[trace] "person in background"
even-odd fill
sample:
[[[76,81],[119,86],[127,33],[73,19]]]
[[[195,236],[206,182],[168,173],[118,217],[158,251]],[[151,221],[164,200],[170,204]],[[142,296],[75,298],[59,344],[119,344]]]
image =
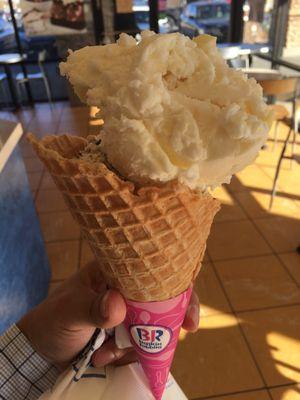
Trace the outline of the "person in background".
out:
[[[124,320],[126,312],[126,305],[122,296],[118,291],[107,288],[97,264],[94,262],[89,264],[56,288],[47,299],[23,317],[18,323],[7,330],[0,338],[0,400],[34,400],[39,398],[43,392],[53,386],[60,372],[67,368],[90,341],[97,328],[107,329],[116,327]],[[108,340],[93,355],[92,362],[95,367],[99,367],[112,363],[120,365],[136,361],[136,355],[133,349],[117,349],[113,337]],[[183,326],[186,330],[193,331],[197,330],[199,323],[199,301],[197,295],[193,292]]]

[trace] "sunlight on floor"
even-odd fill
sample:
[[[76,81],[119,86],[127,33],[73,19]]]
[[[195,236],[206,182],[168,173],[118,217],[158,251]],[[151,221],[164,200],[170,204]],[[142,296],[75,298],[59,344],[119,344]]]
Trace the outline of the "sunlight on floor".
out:
[[[298,337],[293,338],[278,332],[267,332],[267,342],[269,345],[271,354],[277,369],[280,374],[288,379],[292,379],[296,382],[300,382],[300,362],[299,341]],[[292,323],[296,324],[298,327],[298,332],[300,332],[300,326],[299,322],[296,318]]]
[[[223,204],[230,205],[234,205],[235,202],[233,198],[223,186],[217,188],[212,191],[212,195],[216,198]]]
[[[294,161],[291,169],[289,161],[283,163],[278,182],[278,192],[271,212],[268,207],[275,169],[287,132],[287,126],[279,124],[278,143],[274,146],[272,129],[266,148],[261,151],[255,163],[233,177],[231,183],[215,190],[214,195],[222,202],[222,208],[215,218],[207,246],[203,267],[194,288],[200,299],[201,308],[200,329],[194,335],[181,330],[172,371],[189,399],[238,400],[300,400],[300,349],[299,333],[300,329],[300,256],[296,250],[300,243],[300,165]],[[72,274],[94,258],[88,245],[83,239],[51,177],[37,158],[24,137],[20,145],[48,254],[52,274],[51,291]],[[43,105],[38,105],[32,110],[23,110],[18,114],[0,113],[0,117],[22,121],[26,133],[30,131],[40,137],[50,134],[70,134],[84,136],[98,133],[102,120],[96,117],[97,108],[70,107],[68,103],[56,103],[54,112]],[[296,149],[299,155],[300,149],[299,143]]]
[[[103,119],[92,119],[94,120],[90,120],[89,123],[90,126],[98,126],[98,125],[100,126],[104,124],[104,123]]]
[[[90,109],[89,114],[90,118],[96,118],[96,114],[101,110],[99,108],[95,106],[91,106]]]
[[[214,329],[218,329],[229,328],[237,325],[238,323],[237,319],[235,318],[230,314],[220,314],[218,319],[208,317],[204,318],[200,318],[199,327],[200,331],[203,330],[207,329],[211,330]],[[189,333],[183,329],[181,329],[179,337],[179,341],[183,341]]]

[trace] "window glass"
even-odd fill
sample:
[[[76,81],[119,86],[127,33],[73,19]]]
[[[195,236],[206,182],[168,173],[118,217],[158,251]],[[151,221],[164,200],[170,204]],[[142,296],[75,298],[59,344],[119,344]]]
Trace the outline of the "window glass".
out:
[[[207,34],[216,36],[218,43],[228,42],[229,29],[230,25],[231,2],[227,0],[203,1],[192,2],[184,6],[180,18],[180,31],[191,38],[200,34]]]
[[[272,20],[274,13],[274,0],[248,0],[244,2],[243,10],[244,28],[244,37],[243,39],[245,43],[269,43],[270,39]]]

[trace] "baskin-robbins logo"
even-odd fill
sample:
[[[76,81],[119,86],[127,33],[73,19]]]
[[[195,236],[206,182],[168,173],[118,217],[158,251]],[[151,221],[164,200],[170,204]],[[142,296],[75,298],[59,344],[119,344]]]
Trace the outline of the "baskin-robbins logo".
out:
[[[162,326],[142,325],[131,325],[130,332],[131,336],[140,349],[148,353],[156,354],[164,350],[169,344],[171,340],[172,336],[172,331],[168,328]]]

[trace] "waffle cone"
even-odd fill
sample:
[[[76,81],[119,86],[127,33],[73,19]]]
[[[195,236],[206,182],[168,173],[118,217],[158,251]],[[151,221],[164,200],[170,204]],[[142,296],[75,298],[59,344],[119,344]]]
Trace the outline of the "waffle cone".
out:
[[[158,301],[172,298],[187,289],[198,273],[205,250],[206,243],[214,216],[219,208],[219,202],[207,194],[199,194],[176,182],[169,182],[161,186],[145,186],[139,189],[132,183],[122,179],[101,162],[94,163],[78,158],[79,154],[87,145],[87,139],[71,136],[48,136],[39,141],[32,135],[28,137],[39,157],[46,166],[64,197],[73,216],[79,224],[83,235],[90,245],[109,286],[119,289],[125,298],[137,301]]]

